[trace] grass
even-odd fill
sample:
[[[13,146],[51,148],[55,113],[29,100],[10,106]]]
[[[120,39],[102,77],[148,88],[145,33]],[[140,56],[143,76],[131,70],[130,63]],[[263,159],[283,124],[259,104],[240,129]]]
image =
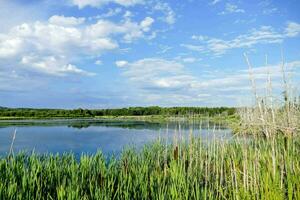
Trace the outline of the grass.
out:
[[[300,199],[300,137],[278,137],[271,140],[247,138],[224,141],[218,141],[208,142],[190,137],[190,142],[177,142],[167,145],[162,141],[146,146],[141,152],[130,148],[124,151],[119,159],[105,157],[101,152],[91,156],[83,155],[77,161],[73,154],[55,155],[30,155],[20,154],[15,157],[8,157],[0,159],[0,199],[12,200],[19,199]]]

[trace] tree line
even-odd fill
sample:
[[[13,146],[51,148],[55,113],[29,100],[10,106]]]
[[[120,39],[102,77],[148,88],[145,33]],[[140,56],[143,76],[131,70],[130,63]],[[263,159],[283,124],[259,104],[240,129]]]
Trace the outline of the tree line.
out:
[[[212,108],[208,107],[166,107],[153,106],[149,107],[131,107],[125,108],[103,109],[83,109],[81,108],[69,110],[63,109],[44,109],[22,108],[0,108],[0,117],[26,117],[39,118],[45,117],[49,118],[54,117],[85,117],[108,116],[136,116],[159,115],[166,115],[170,116],[177,115],[175,116],[200,115],[212,116],[219,115],[231,115],[235,113],[235,108],[229,107],[216,107]]]

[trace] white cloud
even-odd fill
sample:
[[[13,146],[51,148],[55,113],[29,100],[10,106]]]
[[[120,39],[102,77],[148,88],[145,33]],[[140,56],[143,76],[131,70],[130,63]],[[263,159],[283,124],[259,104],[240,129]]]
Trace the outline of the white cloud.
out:
[[[172,49],[174,48],[172,47],[167,45],[159,44],[158,46],[160,50],[156,53],[159,54],[163,54],[167,52]]]
[[[58,76],[64,76],[67,74],[73,74],[86,75],[90,76],[95,74],[87,72],[79,68],[72,64],[66,63],[67,62],[63,58],[59,58],[52,56],[43,57],[37,56],[23,56],[20,63],[29,68],[34,68],[36,72],[37,71],[48,74]]]
[[[19,38],[16,38],[3,35],[2,37],[0,34],[0,58],[8,58],[14,56],[20,52],[22,51],[23,44],[23,40]]]
[[[274,6],[272,2],[273,1],[267,0],[263,0],[259,2],[258,5],[262,11],[263,14],[266,15],[271,15],[277,13],[279,13],[279,9],[275,7]]]
[[[144,2],[143,0],[72,0],[72,4],[77,6],[81,9],[87,6],[96,7],[100,7],[106,4],[113,3],[115,3],[124,6],[132,6],[138,4],[140,4]]]
[[[199,35],[192,35],[192,37],[191,38],[195,40],[199,40],[202,41],[208,39],[208,37],[207,36]]]
[[[84,8],[85,6],[100,7],[106,4],[113,3],[114,3],[125,6],[132,6],[138,4],[145,4],[146,7],[150,7],[152,12],[158,12],[160,13],[158,19],[170,25],[174,24],[176,20],[176,15],[174,11],[171,6],[167,3],[165,2],[159,1],[131,0],[72,0],[73,4],[78,6],[80,8]],[[114,9],[109,9],[109,11],[108,12],[101,15],[98,15],[94,17],[90,17],[89,19],[100,19],[113,16],[120,13],[122,10],[121,8],[118,8]],[[127,10],[126,11],[123,16],[124,19],[128,21],[134,14],[131,11]],[[152,18],[148,18],[153,20],[150,21],[155,20]]]
[[[185,57],[187,58],[182,58],[182,61],[185,63],[193,63],[197,61],[197,59],[193,57]]]
[[[99,20],[98,19],[97,23],[91,25],[87,27],[85,31],[88,36],[93,38],[102,37],[106,37],[112,34],[117,34],[125,31],[122,25],[118,25],[108,20],[101,20],[103,19]]]
[[[63,16],[55,15],[51,17],[50,16],[49,21],[50,23],[55,25],[68,26],[74,26],[79,25],[83,23],[84,23],[85,19],[85,18],[66,17],[62,15]]]
[[[212,0],[210,3],[210,5],[215,5],[221,1],[222,0]]]
[[[118,7],[114,9],[110,8],[108,10],[106,13],[101,14],[89,17],[88,16],[88,20],[93,21],[93,20],[97,20],[101,19],[108,18],[115,16],[119,14],[123,11],[123,9],[119,7]]]
[[[247,89],[245,88],[251,89],[249,71],[248,69],[242,69],[244,70],[239,70],[235,72],[225,73],[219,73],[220,75],[215,74],[214,78],[211,77],[208,79],[195,83],[194,87],[199,88],[219,91],[233,91],[238,90],[241,88]],[[257,86],[258,89],[265,89],[265,85],[269,75],[270,75],[273,81],[272,85],[280,85],[282,80],[281,81],[282,76],[281,63],[276,64],[265,66],[261,66],[252,68],[253,73],[255,81],[258,83]],[[285,63],[286,72],[292,73],[293,70],[300,67],[300,61],[294,61]]]
[[[31,23],[24,23],[14,27],[8,32],[4,34],[0,34],[0,58],[10,63],[15,63],[15,67],[25,65],[27,70],[36,71],[50,75],[59,76],[70,74],[89,75],[92,74],[80,69],[73,64],[79,58],[86,57],[90,58],[100,56],[103,52],[118,49],[119,43],[124,42],[129,43],[137,39],[145,37],[146,32],[150,32],[154,19],[147,17],[139,22],[135,22],[130,19],[123,20],[119,23],[101,19],[95,23],[91,24],[84,23],[84,18],[80,18],[60,16],[55,15],[49,18],[47,22],[42,22],[38,21]]]
[[[200,52],[204,52],[205,48],[205,47],[201,45],[197,45],[185,44],[181,44],[181,46],[191,50],[194,51]]]
[[[45,16],[45,11],[41,8],[41,4],[36,2],[37,3],[31,3],[27,2],[23,5],[23,1],[5,0],[0,0],[0,32],[6,32],[11,29],[11,27],[18,25],[21,23],[35,20]]]
[[[236,5],[230,3],[226,3],[225,7],[225,11],[221,12],[220,14],[236,13],[245,13],[245,10],[240,8]]]
[[[123,16],[126,20],[127,17],[127,19],[132,17],[133,16],[132,12],[131,12],[127,10],[124,14]]]
[[[144,32],[148,32],[149,31],[151,26],[154,22],[154,19],[150,17],[146,17],[143,21],[141,21],[140,25],[142,29]]]
[[[202,58],[196,57],[198,58],[189,56],[183,54],[183,55],[176,56],[174,59],[175,60],[178,62],[185,63],[194,63],[202,60]]]
[[[121,24],[117,24],[107,20],[98,20],[98,22],[88,27],[87,28],[85,32],[90,38],[105,37],[111,35],[124,34],[123,38],[125,42],[130,42],[135,39],[139,38],[144,37],[144,33],[149,31],[154,20],[150,17],[146,17],[145,19],[140,22],[140,24],[133,22],[129,19],[128,19],[124,22]]]
[[[294,22],[289,22],[286,27],[284,31],[279,32],[274,30],[271,26],[262,26],[258,29],[253,29],[246,34],[239,35],[234,38],[230,40],[226,40],[218,38],[213,38],[208,36],[198,35],[193,35],[192,38],[200,43],[194,44],[182,44],[181,46],[188,48],[188,49],[202,53],[212,53],[215,55],[221,55],[232,49],[245,48],[249,48],[255,45],[260,44],[282,43],[287,37],[295,37],[299,35],[300,31],[300,25]]]
[[[175,12],[173,10],[169,5],[168,3],[157,2],[157,4],[152,8],[157,11],[161,11],[164,15],[165,16],[160,18],[160,19],[165,22],[171,25],[172,24],[174,24],[176,20]]]
[[[166,60],[158,58],[146,58],[148,59],[143,59],[130,63],[123,61],[119,61],[116,66],[126,66],[124,73],[124,75],[134,82],[138,82],[139,86],[143,88],[174,88],[172,89],[178,88],[178,89],[190,83],[182,80],[190,80],[191,77],[183,72],[184,66],[181,64],[171,60]]]
[[[203,75],[195,76],[188,71],[186,66],[181,63],[174,60],[169,60],[158,58],[147,58],[131,62],[123,61],[118,64],[122,66],[123,74],[128,80],[136,90],[137,95],[135,96],[140,98],[145,102],[155,103],[161,105],[165,104],[170,105],[188,104],[189,105],[198,103],[212,105],[212,103],[219,103],[224,105],[224,98],[229,99],[233,106],[235,104],[241,99],[244,103],[251,93],[251,87],[248,70],[239,70],[228,72],[217,73],[213,70],[209,71],[203,71]],[[264,88],[268,77],[268,73],[270,73],[272,78],[273,86],[277,86],[281,84],[281,73],[280,64],[276,64],[277,65],[264,66],[253,68],[253,70],[258,87],[257,86],[258,92],[265,92]],[[293,62],[286,63],[287,71],[292,71],[292,69],[300,68],[300,61],[295,61]],[[218,102],[213,99],[211,97],[218,99]]]
[[[113,9],[110,8],[108,12],[102,15],[100,15],[100,19],[102,17],[106,18],[107,17],[111,17],[117,15],[122,12],[122,9],[121,8],[117,8]]]
[[[300,31],[300,24],[295,22],[288,22],[287,26],[285,30],[287,36],[290,37],[295,37],[299,35]]]
[[[120,61],[116,61],[115,63],[117,67],[124,67],[129,63],[126,61],[122,60]]]
[[[64,47],[65,48],[70,45],[75,45],[79,43],[82,39],[83,35],[80,29],[73,27],[68,27],[51,24],[38,22],[33,23],[35,24],[30,25],[28,24],[31,29],[31,34],[23,37],[29,43],[36,46],[36,48],[42,50],[50,48],[53,51],[61,50],[64,51]],[[21,32],[16,32],[22,34],[23,34],[23,31],[19,31]]]

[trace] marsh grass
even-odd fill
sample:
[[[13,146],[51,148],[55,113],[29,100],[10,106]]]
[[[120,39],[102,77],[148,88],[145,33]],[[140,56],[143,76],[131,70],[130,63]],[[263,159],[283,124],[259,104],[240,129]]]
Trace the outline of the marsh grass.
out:
[[[178,141],[168,145],[163,141],[158,142],[145,146],[141,152],[130,148],[124,151],[118,159],[105,157],[101,152],[91,156],[83,155],[77,161],[73,154],[55,155],[33,155],[19,154],[14,157],[0,159],[0,199],[12,200],[19,199],[300,199],[300,137],[289,138],[279,137],[273,140],[241,138],[228,141],[221,141],[215,140],[208,142],[191,136],[188,142]]]
[[[252,89],[254,98],[254,102],[253,106],[240,108],[238,112],[240,120],[235,132],[242,134],[248,134],[262,136],[269,138],[278,135],[292,136],[300,133],[300,96],[296,88],[287,74],[288,69],[286,67],[283,56],[282,57],[282,62],[280,66],[282,77],[282,84],[281,88],[273,88],[272,83],[270,68],[267,74],[267,78],[264,90],[264,94],[259,94],[256,83],[255,76],[253,72],[253,68],[246,54],[244,55],[249,68],[249,77],[251,81]],[[274,90],[282,90],[281,96],[278,96]],[[268,66],[267,59],[266,57],[266,66]]]

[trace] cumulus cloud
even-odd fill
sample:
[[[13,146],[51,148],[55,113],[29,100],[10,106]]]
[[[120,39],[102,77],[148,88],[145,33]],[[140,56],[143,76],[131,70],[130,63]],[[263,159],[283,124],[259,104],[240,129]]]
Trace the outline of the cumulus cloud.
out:
[[[106,37],[110,35],[112,35],[123,34],[123,38],[125,42],[130,42],[135,39],[143,37],[145,32],[147,32],[150,30],[151,26],[154,21],[151,17],[147,17],[139,23],[135,22],[133,22],[129,19],[125,20],[126,21],[121,24],[117,24],[107,20],[98,20],[98,22],[86,28],[85,32],[89,37],[93,38]]]
[[[66,63],[66,62],[63,58],[59,58],[52,56],[41,57],[39,56],[23,56],[21,60],[21,64],[30,68],[36,69],[34,70],[36,71],[40,71],[40,72],[52,75],[59,76],[64,76],[67,74],[75,74],[86,75],[90,76],[95,74],[94,73],[90,73],[78,68],[78,67],[72,64]]]
[[[96,7],[98,7],[97,8],[109,3],[115,3],[124,6],[132,6],[138,4],[140,4],[144,2],[144,0],[72,0],[72,4],[77,6],[81,9],[87,6]]]
[[[5,32],[9,30],[10,28],[19,24],[26,21],[33,21],[40,18],[44,16],[45,12],[43,9],[41,9],[40,3],[31,3],[22,1],[14,0],[1,0],[0,3],[0,32]],[[21,5],[26,5],[25,7]]]
[[[101,19],[92,24],[86,24],[84,18],[78,18],[54,15],[46,22],[37,21],[32,23],[26,23],[13,27],[10,31],[5,34],[0,34],[0,58],[10,62],[14,62],[16,66],[26,65],[28,70],[33,70],[50,75],[59,76],[70,74],[93,75],[80,69],[73,63],[78,57],[87,56],[97,56],[106,51],[110,51],[118,48],[120,42],[130,43],[134,40],[145,37],[146,32],[150,32],[154,19],[147,17],[139,22],[135,22],[127,19],[119,23]]]
[[[300,31],[300,25],[294,22],[289,22],[286,27],[284,31],[276,31],[273,27],[269,26],[262,26],[258,29],[253,29],[246,34],[239,35],[234,38],[230,40],[225,40],[223,39],[200,35],[192,35],[192,39],[199,42],[196,44],[182,44],[181,46],[185,47],[190,50],[199,52],[204,53],[211,53],[215,55],[221,55],[232,49],[245,48],[249,48],[255,45],[260,44],[264,44],[279,43],[283,42],[285,38],[291,37],[295,37],[299,35]]]
[[[22,51],[23,44],[23,40],[19,38],[16,38],[5,35],[0,36],[0,58],[8,58],[13,56],[17,54]]]

